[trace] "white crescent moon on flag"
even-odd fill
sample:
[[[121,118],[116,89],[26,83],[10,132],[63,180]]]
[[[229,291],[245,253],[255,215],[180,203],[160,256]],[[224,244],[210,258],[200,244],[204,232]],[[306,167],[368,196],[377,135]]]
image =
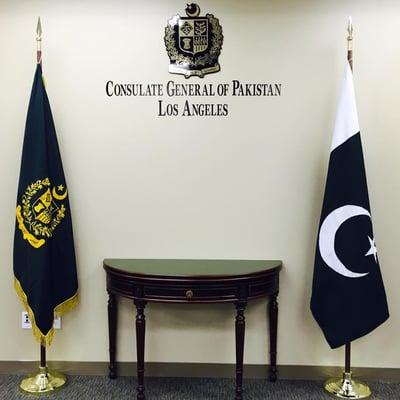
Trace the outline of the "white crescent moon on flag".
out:
[[[349,219],[356,216],[366,216],[371,217],[369,211],[360,206],[350,205],[345,205],[334,210],[326,217],[321,226],[319,236],[319,248],[321,256],[325,263],[334,271],[343,276],[350,278],[359,278],[369,274],[369,272],[363,273],[357,273],[350,270],[340,261],[335,251],[335,240],[336,232],[343,223]]]

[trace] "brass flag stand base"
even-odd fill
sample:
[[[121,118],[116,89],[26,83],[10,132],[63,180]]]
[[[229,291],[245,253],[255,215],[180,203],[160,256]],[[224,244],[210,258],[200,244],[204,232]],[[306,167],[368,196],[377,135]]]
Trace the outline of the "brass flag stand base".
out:
[[[56,371],[49,371],[47,367],[43,367],[39,366],[39,373],[22,380],[20,388],[23,392],[31,394],[48,394],[60,388],[66,384],[66,377],[62,374]]]
[[[345,399],[363,399],[367,398],[371,396],[371,389],[364,383],[357,380],[352,379],[351,364],[351,344],[350,342],[345,345],[345,371],[342,378],[331,378],[326,381],[324,385],[325,391],[333,395],[338,398]]]
[[[343,378],[332,378],[327,380],[324,385],[324,390],[338,398],[347,399],[362,399],[367,398],[371,395],[371,391],[369,387],[364,383],[357,380],[352,379],[352,372],[343,372]]]
[[[39,374],[34,374],[22,380],[20,384],[20,388],[24,393],[41,395],[42,394],[49,394],[62,387],[66,384],[67,380],[63,374],[53,370],[49,370],[46,364],[46,347],[41,345],[40,347],[41,351],[40,359]]]

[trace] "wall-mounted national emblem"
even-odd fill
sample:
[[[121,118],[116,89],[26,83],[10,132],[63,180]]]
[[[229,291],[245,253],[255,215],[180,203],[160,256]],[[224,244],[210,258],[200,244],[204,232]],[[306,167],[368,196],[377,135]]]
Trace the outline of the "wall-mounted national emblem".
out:
[[[187,78],[194,76],[204,77],[205,74],[217,72],[220,70],[218,59],[221,51],[223,40],[222,28],[219,23],[218,19],[211,14],[200,16],[200,7],[196,4],[192,3],[187,5],[186,11],[187,17],[180,17],[178,14],[170,19],[166,28],[164,40],[170,61],[169,72],[171,73],[182,74]]]

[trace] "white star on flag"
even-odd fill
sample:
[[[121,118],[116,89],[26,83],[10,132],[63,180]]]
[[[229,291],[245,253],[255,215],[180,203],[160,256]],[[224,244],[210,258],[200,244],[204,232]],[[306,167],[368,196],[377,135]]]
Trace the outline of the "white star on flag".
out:
[[[366,256],[373,255],[375,259],[376,263],[377,261],[377,250],[375,242],[375,239],[371,239],[368,235],[368,237],[371,247],[365,255]]]

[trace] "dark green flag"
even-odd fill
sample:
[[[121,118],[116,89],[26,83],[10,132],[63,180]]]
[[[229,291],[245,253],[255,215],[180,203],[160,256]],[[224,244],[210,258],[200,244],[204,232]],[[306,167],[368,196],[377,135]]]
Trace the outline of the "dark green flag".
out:
[[[42,76],[42,66],[38,63],[35,75],[30,99],[26,123],[16,209],[16,224],[14,240],[14,279],[15,288],[29,315],[34,333],[43,346],[50,344],[54,333],[53,325],[54,315],[60,316],[75,306],[78,299],[77,293],[78,289],[71,217],[67,189],[52,115]]]

